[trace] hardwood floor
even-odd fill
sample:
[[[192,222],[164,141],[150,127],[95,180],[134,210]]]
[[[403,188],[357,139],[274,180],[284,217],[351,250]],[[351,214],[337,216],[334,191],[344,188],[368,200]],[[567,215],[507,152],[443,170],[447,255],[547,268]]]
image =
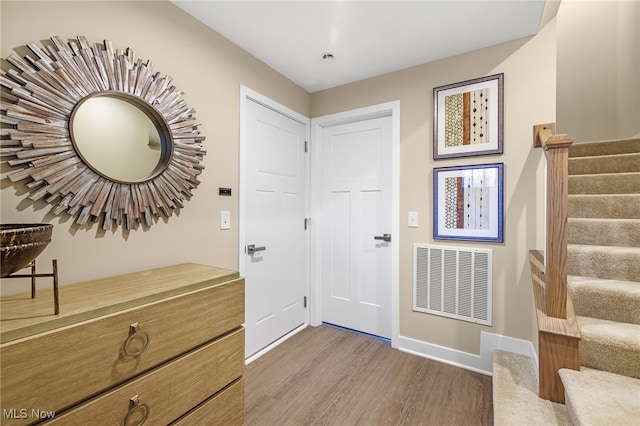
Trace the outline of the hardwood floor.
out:
[[[491,377],[458,368],[392,349],[387,342],[373,337],[324,325],[319,327],[308,327],[247,366],[245,372],[245,425],[269,426],[292,425],[471,425],[493,425]]]

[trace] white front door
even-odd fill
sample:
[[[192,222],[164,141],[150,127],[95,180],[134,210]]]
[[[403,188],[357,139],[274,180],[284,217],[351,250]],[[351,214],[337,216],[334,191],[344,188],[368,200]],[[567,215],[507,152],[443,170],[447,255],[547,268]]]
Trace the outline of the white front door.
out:
[[[242,229],[240,243],[245,248],[241,254],[241,271],[245,279],[245,298],[246,358],[254,354],[305,323],[305,299],[307,284],[307,265],[305,225],[305,145],[307,125],[264,106],[252,100],[243,98],[245,108],[241,162],[242,195],[241,208],[241,225]]]
[[[392,116],[388,116],[322,128],[321,149],[322,159],[321,181],[322,237],[322,321],[331,323],[388,338],[392,336],[392,251],[391,246],[394,242],[392,232]]]

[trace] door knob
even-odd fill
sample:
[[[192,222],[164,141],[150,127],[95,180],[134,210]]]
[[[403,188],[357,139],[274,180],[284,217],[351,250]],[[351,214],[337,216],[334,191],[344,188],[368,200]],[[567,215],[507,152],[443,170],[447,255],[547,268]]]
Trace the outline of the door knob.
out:
[[[384,234],[381,236],[374,236],[374,239],[377,240],[381,240],[387,242],[391,242],[391,234]]]
[[[247,246],[246,249],[247,254],[251,255],[257,252],[266,250],[266,247],[264,246],[260,247],[256,247],[255,244],[251,244]]]

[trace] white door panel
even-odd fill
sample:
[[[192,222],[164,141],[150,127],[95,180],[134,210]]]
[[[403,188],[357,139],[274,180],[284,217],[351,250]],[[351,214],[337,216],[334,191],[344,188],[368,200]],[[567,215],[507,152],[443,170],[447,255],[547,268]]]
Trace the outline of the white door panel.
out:
[[[376,240],[375,237],[391,233],[392,226],[391,173],[391,117],[383,117],[358,122],[327,127],[322,130],[322,175],[321,179],[323,220],[322,279],[323,290],[322,317],[324,321],[384,337],[391,338],[391,242]]]
[[[244,240],[240,243],[246,246],[252,244],[259,250],[252,254],[244,253],[245,298],[246,356],[254,354],[304,323],[305,319],[304,297],[306,293],[306,239],[304,227],[305,207],[305,168],[304,149],[306,134],[306,125],[255,102],[246,100],[246,110],[242,176],[244,180]]]

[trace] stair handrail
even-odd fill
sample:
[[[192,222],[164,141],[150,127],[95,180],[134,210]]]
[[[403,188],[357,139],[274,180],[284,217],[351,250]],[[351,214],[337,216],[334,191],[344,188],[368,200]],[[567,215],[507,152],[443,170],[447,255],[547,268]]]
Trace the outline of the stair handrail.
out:
[[[567,319],[567,253],[568,235],[567,231],[568,219],[568,164],[569,148],[574,141],[565,134],[555,134],[555,122],[534,126],[534,147],[543,147],[547,161],[546,221],[547,225],[545,258],[546,304],[546,314],[551,317]]]

